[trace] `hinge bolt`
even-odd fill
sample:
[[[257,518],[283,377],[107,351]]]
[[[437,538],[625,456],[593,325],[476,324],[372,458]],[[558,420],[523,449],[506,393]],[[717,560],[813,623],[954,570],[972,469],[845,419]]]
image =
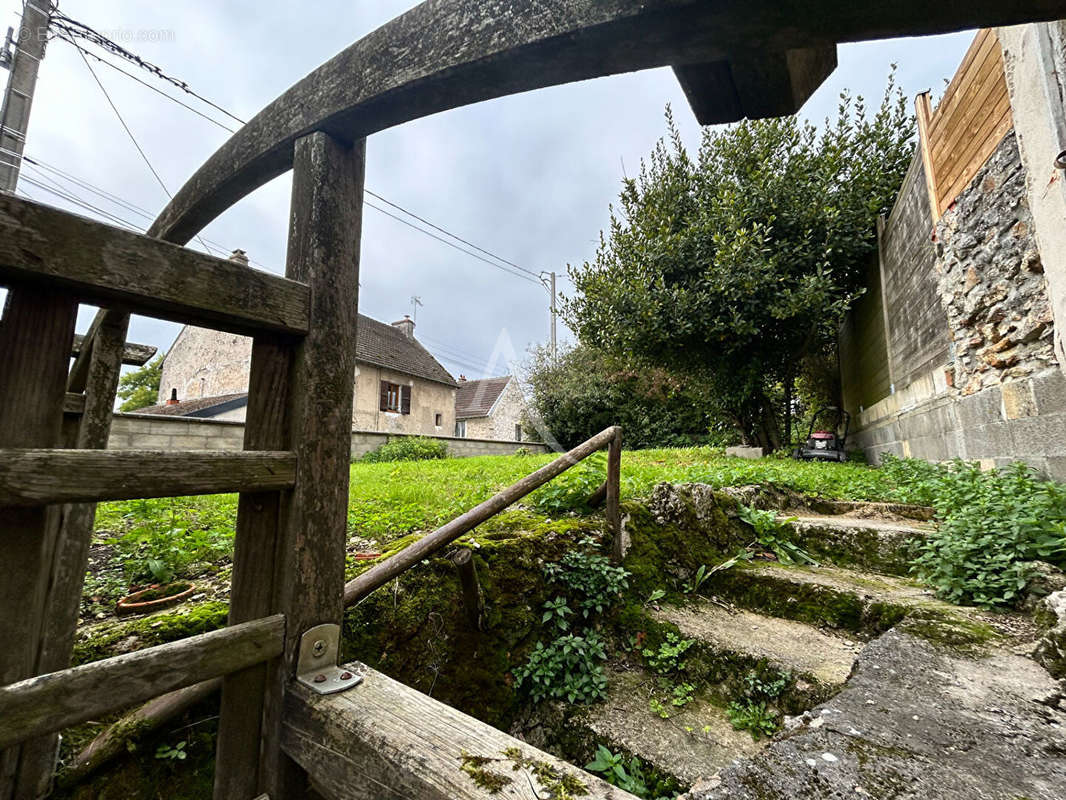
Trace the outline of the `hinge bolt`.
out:
[[[315,683],[321,683],[327,681],[326,675],[321,673],[315,675],[314,679],[313,679]]]
[[[350,680],[353,676],[354,675],[350,672],[345,671],[340,676],[342,680]]]
[[[314,642],[312,646],[312,652],[314,656],[319,657],[325,654],[327,648],[327,644],[325,640],[319,639]]]

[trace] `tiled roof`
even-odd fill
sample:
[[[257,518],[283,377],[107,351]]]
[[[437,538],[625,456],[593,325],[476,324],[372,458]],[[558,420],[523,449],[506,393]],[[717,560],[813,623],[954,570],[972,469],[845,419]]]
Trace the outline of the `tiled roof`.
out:
[[[417,340],[408,338],[402,331],[393,326],[360,314],[358,320],[356,351],[356,360],[451,386],[457,386],[456,381],[433,356]]]
[[[247,397],[247,393],[232,394],[185,400],[173,405],[158,405],[137,409],[131,413],[142,414],[149,414],[173,416],[187,416],[200,412]],[[200,414],[197,416],[211,416],[204,414]]]
[[[508,376],[468,381],[460,384],[456,397],[456,419],[475,418],[488,416],[493,406],[512,378]]]

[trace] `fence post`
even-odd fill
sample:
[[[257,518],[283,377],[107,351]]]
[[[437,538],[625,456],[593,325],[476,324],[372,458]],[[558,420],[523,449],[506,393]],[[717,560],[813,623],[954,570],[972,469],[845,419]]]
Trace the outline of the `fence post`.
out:
[[[620,503],[620,473],[621,465],[622,433],[621,428],[615,428],[615,434],[608,446],[607,472],[606,483],[606,516],[609,530],[612,536],[612,546],[611,559],[616,564],[620,564],[625,556],[625,546],[622,537]]]
[[[462,592],[464,609],[473,628],[477,630],[481,630],[481,615],[483,603],[476,570],[471,550],[462,547],[450,556],[455,565],[459,576]]]

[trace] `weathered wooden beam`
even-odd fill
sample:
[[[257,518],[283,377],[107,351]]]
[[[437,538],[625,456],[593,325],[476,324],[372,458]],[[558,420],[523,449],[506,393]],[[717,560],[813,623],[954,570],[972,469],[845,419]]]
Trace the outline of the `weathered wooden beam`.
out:
[[[65,394],[63,405],[63,413],[67,415],[77,416],[83,414],[86,403],[86,399],[85,395],[80,393],[69,392]]]
[[[281,654],[285,632],[285,619],[281,614],[56,672],[34,677],[0,688],[0,748],[93,719],[157,696],[247,667]]]
[[[143,366],[157,354],[158,348],[150,345],[125,342],[122,354],[122,364],[129,366]],[[75,359],[79,357],[87,337],[82,335],[75,335],[71,355]]]
[[[758,119],[795,113],[837,67],[836,46],[827,47],[795,49],[783,52],[767,52],[763,51],[731,54],[729,59],[705,64],[675,65],[674,72],[700,125],[722,124],[744,118]]]
[[[456,0],[424,2],[358,41],[301,80],[264,109],[222,146],[174,197],[153,227],[151,233],[184,242],[241,198],[291,167],[293,142],[312,131],[322,129],[348,141],[431,114],[498,97],[559,84],[668,65],[705,64],[726,60],[737,50],[780,53],[864,40],[924,35],[1066,17],[1066,0],[971,0],[965,3],[930,3],[925,0],[896,0],[875,6],[850,0],[810,0],[802,4],[768,0],[709,2],[705,0],[537,0],[503,0],[494,3]],[[396,52],[405,53],[399,65]]]
[[[278,594],[274,582],[279,569],[278,559],[284,557],[278,546],[284,499],[281,492],[241,493],[238,506],[229,614],[230,626],[271,613]],[[264,703],[269,671],[268,664],[259,664],[226,677],[223,682],[216,759],[214,797],[218,800],[252,796],[259,788],[259,771]],[[249,404],[246,411],[244,449],[248,451],[283,450],[290,447],[289,401],[294,351],[292,344],[258,336],[253,342],[249,383]]]
[[[289,452],[224,453],[214,451],[74,450],[0,449],[0,506],[23,507],[62,503],[76,503],[157,497],[284,489],[293,486],[296,470],[296,458]]]
[[[297,282],[108,225],[11,195],[0,196],[0,284],[37,285],[69,291],[85,302],[240,333],[269,331],[302,334],[308,326],[308,288]]]
[[[572,788],[565,796],[605,800],[634,800],[632,796],[585,772],[355,661],[344,668],[362,676],[363,682],[349,691],[327,696],[317,695],[299,685],[292,686],[286,698],[282,746],[331,800],[379,800],[383,798],[417,798],[421,800],[529,800],[564,795],[551,792],[544,779],[549,775],[569,781]]]
[[[95,504],[69,504],[62,508],[45,601],[36,672],[40,674],[64,669],[69,666],[80,612],[81,599],[96,510]],[[68,387],[84,391],[85,395],[65,395],[64,412],[72,396],[80,399],[83,413],[77,418],[70,446],[83,449],[106,449],[108,441],[129,318],[106,315],[94,324],[94,342],[88,353],[83,374],[68,376]],[[56,761],[58,734],[49,735],[23,743],[20,767],[20,782],[36,786],[30,794],[38,797],[49,784]]]
[[[67,363],[77,311],[75,300],[60,293],[24,288],[9,292],[0,330],[0,447],[53,447],[61,444]],[[0,686],[35,675],[50,571],[59,524],[59,508],[5,508],[0,501],[0,550],[3,554],[3,577],[0,581]],[[39,775],[19,776],[20,748],[0,748],[0,798],[7,800],[18,792],[37,788]]]
[[[365,140],[351,146],[321,131],[296,141],[286,275],[310,286],[312,328],[299,343],[294,353],[289,404],[292,449],[299,461],[298,480],[286,499],[280,531],[278,571],[274,583],[274,609],[285,614],[289,622],[285,654],[271,678],[265,702],[260,790],[280,799],[306,797],[306,776],[280,749],[281,708],[284,689],[294,676],[301,634],[320,623],[341,623],[346,550],[359,268],[365,160]]]
[[[347,583],[344,592],[344,605],[353,605],[415,564],[432,555],[489,518],[554,478],[588,456],[608,445],[619,435],[620,428],[612,427],[605,430],[504,490],[363,573]]]
[[[175,717],[183,713],[192,706],[206,699],[221,687],[222,678],[216,678],[173,691],[152,700],[127,714],[100,734],[76,756],[57,777],[59,786],[66,788],[75,786],[112,759],[127,752],[129,748],[139,743]]]

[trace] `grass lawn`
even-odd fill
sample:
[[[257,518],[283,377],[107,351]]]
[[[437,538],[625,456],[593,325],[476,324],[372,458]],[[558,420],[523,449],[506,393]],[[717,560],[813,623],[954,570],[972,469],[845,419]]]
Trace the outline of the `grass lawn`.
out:
[[[103,503],[98,507],[95,539],[87,582],[85,612],[94,616],[105,612],[132,586],[167,580],[172,577],[197,578],[219,590],[227,583],[237,504],[236,494]],[[353,548],[375,548],[414,532],[432,530],[552,460],[554,455],[518,455],[406,462],[352,464],[348,526]],[[818,464],[771,458],[754,461],[725,457],[708,448],[625,451],[622,461],[623,498],[646,496],[657,482],[700,482],[721,486],[770,482],[809,493],[845,499],[892,499],[894,487],[881,471],[857,464]],[[523,505],[546,518],[558,515],[570,492],[581,498],[602,482],[606,459],[599,453],[526,499]]]

